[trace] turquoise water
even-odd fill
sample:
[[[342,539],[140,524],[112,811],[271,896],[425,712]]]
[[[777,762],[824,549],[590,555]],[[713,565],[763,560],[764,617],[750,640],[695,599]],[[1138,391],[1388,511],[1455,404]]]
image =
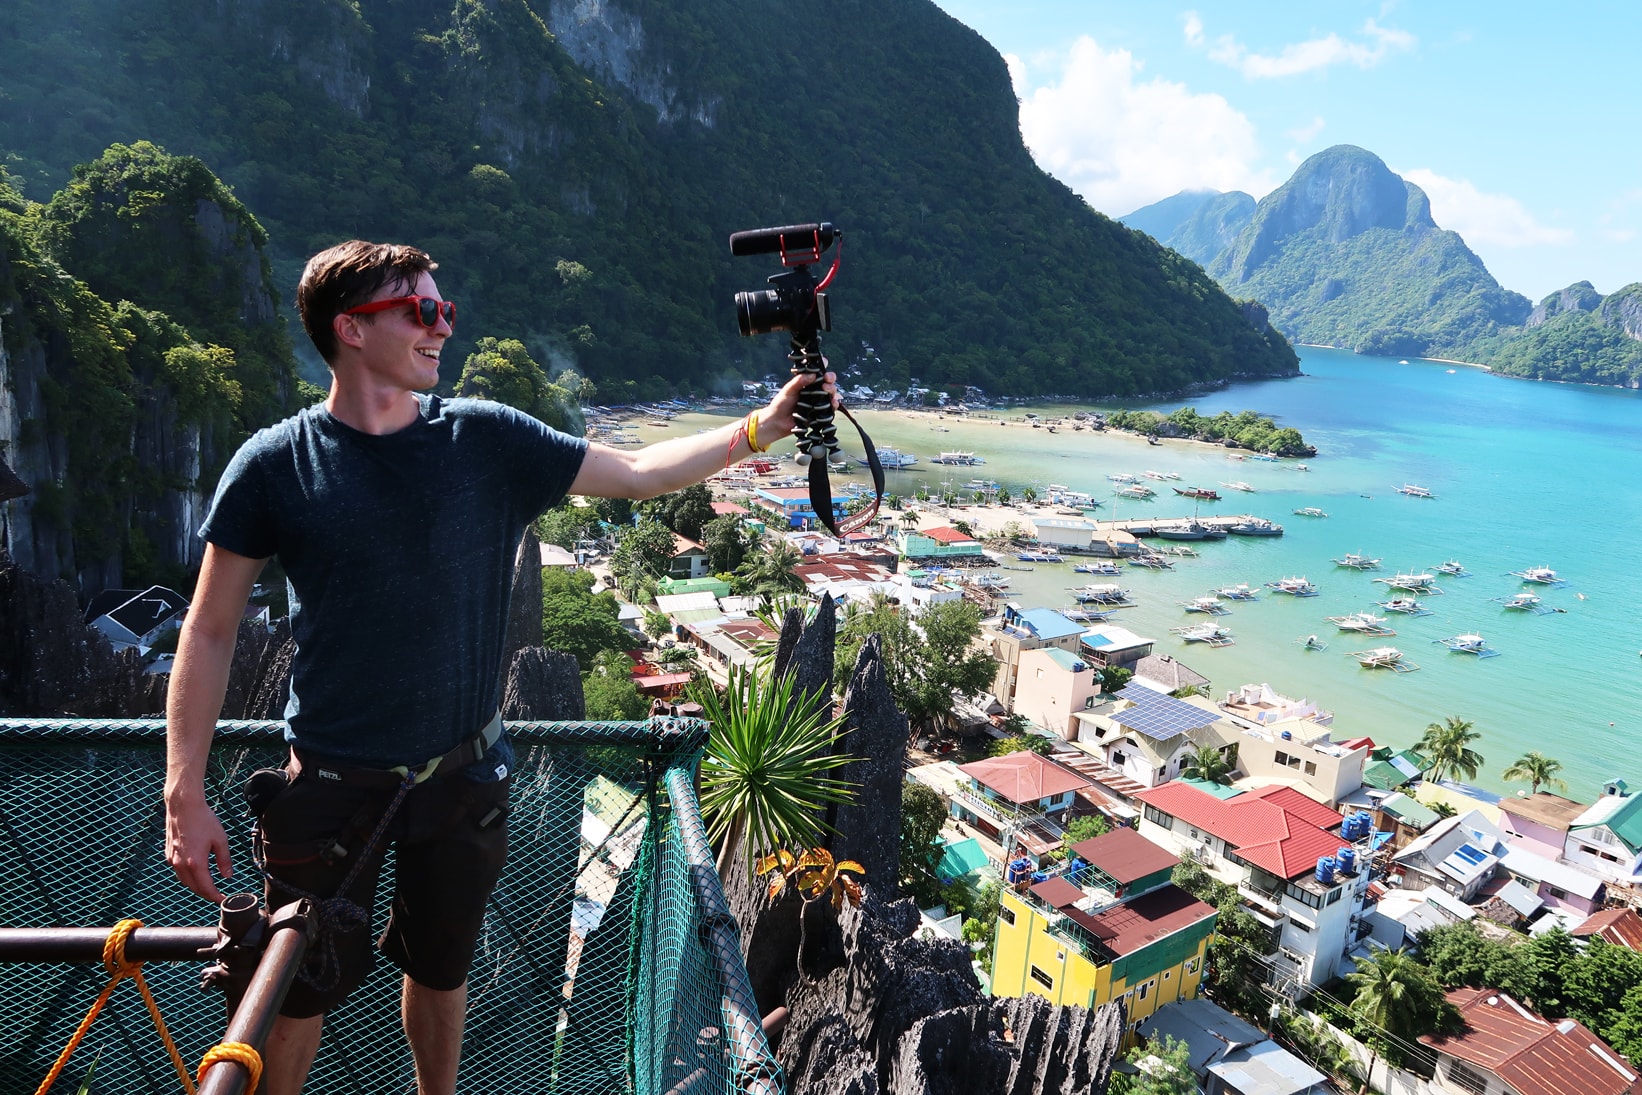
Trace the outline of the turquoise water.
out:
[[[1067,605],[1066,587],[1088,580],[1120,580],[1140,603],[1115,618],[1210,678],[1217,692],[1255,681],[1335,711],[1335,738],[1368,735],[1381,744],[1410,745],[1428,724],[1454,714],[1475,723],[1486,764],[1475,782],[1498,791],[1515,790],[1498,773],[1529,748],[1561,760],[1571,793],[1588,800],[1608,777],[1642,780],[1633,744],[1642,708],[1642,603],[1635,543],[1642,516],[1642,397],[1638,393],[1507,380],[1470,367],[1363,357],[1334,350],[1302,348],[1302,378],[1245,384],[1190,400],[1201,412],[1257,410],[1301,431],[1320,452],[1301,473],[1292,461],[1233,460],[1223,449],[1176,441],[1150,447],[1141,439],[881,412],[863,418],[874,440],[918,455],[919,466],[890,474],[891,489],[904,493],[983,475],[1017,491],[1054,482],[1109,498],[1109,472],[1173,471],[1224,496],[1201,513],[1257,513],[1285,525],[1285,537],[1202,543],[1170,573],[1127,568],[1120,579],[1086,579],[1064,566],[1037,564],[1031,573],[1012,572],[1011,597],[1026,607]],[[1182,642],[1168,629],[1204,620],[1176,603],[1237,581],[1256,586],[1289,575],[1305,575],[1322,590],[1317,597],[1295,599],[1266,591],[1219,621],[1236,635],[1236,644],[1215,650]],[[1439,579],[1444,595],[1424,598],[1433,615],[1414,619],[1375,608],[1390,592],[1372,579],[1401,571],[1428,571],[1451,557],[1465,564],[1473,577]],[[1323,617],[1365,610],[1387,615],[1397,637],[1374,639],[1336,631]],[[1345,652],[1395,644],[1421,671],[1401,674],[1361,669]],[[1159,495],[1151,503],[1117,502],[1117,516],[1190,516],[1192,503],[1155,482]],[[1432,640],[1477,631],[1502,654],[1487,660],[1450,652]],[[1508,611],[1493,599],[1528,589],[1564,612],[1538,616]],[[1525,586],[1506,571],[1549,565],[1568,581],[1557,588]],[[943,449],[972,449],[988,460],[984,468],[943,468],[928,459]],[[1334,567],[1331,559],[1353,552],[1383,558],[1382,570],[1367,573]],[[1307,652],[1293,641],[1313,632],[1329,642],[1327,652]],[[1436,499],[1409,498],[1395,491],[1406,482],[1428,487]],[[1322,507],[1326,520],[1295,516],[1300,506]],[[1258,493],[1246,494],[1220,486],[1246,480]]]

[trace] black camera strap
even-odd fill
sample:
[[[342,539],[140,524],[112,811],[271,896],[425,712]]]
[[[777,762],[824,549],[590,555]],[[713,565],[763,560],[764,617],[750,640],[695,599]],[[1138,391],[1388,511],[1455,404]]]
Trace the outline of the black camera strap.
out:
[[[871,439],[846,407],[837,407],[856,429],[861,439],[873,480],[874,496],[869,506],[835,524],[832,505],[832,495],[827,460],[824,455],[818,459],[812,457],[809,467],[809,489],[811,503],[818,517],[829,531],[838,536],[846,536],[866,526],[877,516],[885,491],[884,471]]]

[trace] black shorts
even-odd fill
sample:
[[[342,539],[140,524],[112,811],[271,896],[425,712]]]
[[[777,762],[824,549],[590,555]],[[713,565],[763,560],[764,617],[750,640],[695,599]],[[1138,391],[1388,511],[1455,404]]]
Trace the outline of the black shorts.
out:
[[[506,861],[509,778],[481,784],[458,774],[420,784],[408,792],[375,848],[364,849],[397,789],[331,782],[309,773],[297,776],[265,806],[258,828],[267,853],[265,903],[271,911],[306,895],[322,899],[345,896],[364,912],[351,926],[339,928],[328,918],[280,1012],[297,1019],[323,1014],[335,1007],[370,974],[375,957],[369,931],[380,870],[389,844],[395,848],[393,896],[389,922],[377,944],[391,962],[418,984],[445,992],[465,984],[488,899]],[[343,896],[337,893],[363,850],[367,858]],[[320,853],[336,840],[347,848],[347,856],[329,861]]]

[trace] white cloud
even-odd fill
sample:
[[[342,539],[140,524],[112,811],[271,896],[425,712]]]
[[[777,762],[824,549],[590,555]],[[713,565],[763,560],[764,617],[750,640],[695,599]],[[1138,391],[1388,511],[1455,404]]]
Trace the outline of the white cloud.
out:
[[[1311,122],[1299,127],[1286,131],[1286,135],[1298,144],[1305,144],[1314,139],[1325,127],[1325,119],[1320,115],[1316,115]]]
[[[1218,94],[1195,94],[1183,85],[1161,79],[1139,80],[1142,67],[1127,50],[1104,50],[1086,35],[1075,42],[1056,83],[1026,91],[1026,67],[1013,58],[1009,62],[1020,100],[1021,133],[1039,165],[1079,193],[1095,207],[1115,217],[1186,189],[1245,190],[1258,197],[1277,185],[1266,170],[1252,167],[1258,153],[1253,124]]]
[[[1230,35],[1219,36],[1208,53],[1210,59],[1236,69],[1249,79],[1261,79],[1287,77],[1340,64],[1347,64],[1366,69],[1376,65],[1392,52],[1411,49],[1416,43],[1415,36],[1405,31],[1382,26],[1373,19],[1367,19],[1357,40],[1349,41],[1334,33],[1285,46],[1274,55],[1254,53]],[[1188,43],[1199,46],[1204,40],[1201,21],[1197,20],[1197,38],[1192,38],[1188,21]]]
[[[1442,227],[1458,232],[1472,246],[1520,247],[1538,245],[1564,245],[1574,241],[1573,231],[1541,225],[1518,200],[1507,195],[1484,193],[1468,180],[1449,179],[1424,168],[1398,172],[1406,179],[1421,187],[1430,199],[1433,219]]]
[[[1188,11],[1184,16],[1184,35],[1186,43],[1191,47],[1200,47],[1204,43],[1203,25],[1202,20],[1195,11]]]

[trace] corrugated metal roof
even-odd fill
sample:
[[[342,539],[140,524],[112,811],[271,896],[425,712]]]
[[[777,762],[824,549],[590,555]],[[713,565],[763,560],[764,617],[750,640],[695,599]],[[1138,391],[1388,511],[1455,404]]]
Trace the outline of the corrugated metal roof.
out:
[[[1073,845],[1072,851],[1120,884],[1126,884],[1159,872],[1172,869],[1181,862],[1178,857],[1129,828],[1123,827]]]
[[[1447,992],[1447,999],[1458,1008],[1466,1026],[1461,1034],[1441,1036],[1421,1035],[1418,1040],[1432,1048],[1490,1072],[1523,1095],[1565,1095],[1568,1091],[1587,1095],[1635,1095],[1642,1090],[1642,1078],[1625,1058],[1575,1020],[1548,1021],[1497,989],[1466,989]]]
[[[1604,909],[1593,914],[1571,932],[1574,936],[1600,938],[1611,944],[1628,947],[1633,950],[1642,951],[1642,917],[1630,908]]]
[[[1028,804],[1087,786],[1088,781],[1033,752],[1019,751],[1005,756],[973,762],[959,766],[959,770],[1014,803]]]

